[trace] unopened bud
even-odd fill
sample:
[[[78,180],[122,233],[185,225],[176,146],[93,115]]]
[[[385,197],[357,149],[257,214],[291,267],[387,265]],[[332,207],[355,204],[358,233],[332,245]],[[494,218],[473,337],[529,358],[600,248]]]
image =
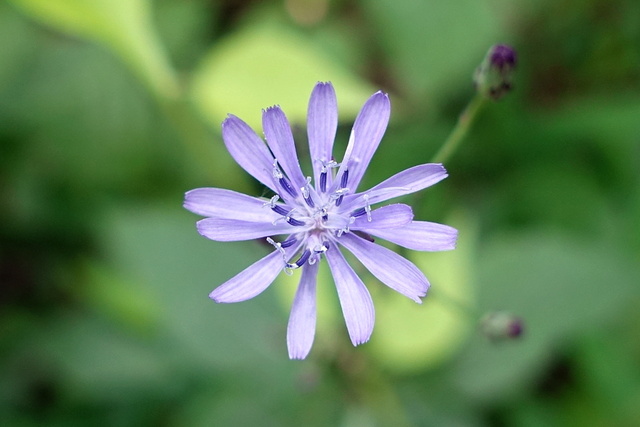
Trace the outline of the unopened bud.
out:
[[[477,91],[484,96],[495,100],[499,99],[512,89],[512,78],[517,62],[517,55],[515,49],[507,45],[502,45],[498,44],[491,47],[480,65],[476,70],[474,76],[474,83]]]
[[[493,312],[484,316],[481,321],[481,329],[484,335],[492,341],[499,341],[519,338],[524,333],[524,323],[522,319],[516,316],[506,312]]]

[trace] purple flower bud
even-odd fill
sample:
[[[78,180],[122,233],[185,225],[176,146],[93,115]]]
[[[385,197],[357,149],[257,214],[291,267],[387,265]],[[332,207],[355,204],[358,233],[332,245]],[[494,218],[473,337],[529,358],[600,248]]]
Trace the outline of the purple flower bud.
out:
[[[489,57],[491,65],[492,66],[500,70],[508,70],[516,67],[517,60],[517,55],[515,50],[511,47],[507,45],[494,45],[489,51]]]
[[[524,333],[524,323],[522,319],[510,313],[504,312],[490,312],[482,318],[480,327],[482,332],[489,340],[494,342],[519,338]]]
[[[487,97],[495,100],[499,99],[512,89],[512,78],[517,62],[517,56],[516,52],[512,47],[502,44],[491,46],[484,59],[474,74],[474,83],[478,92]]]

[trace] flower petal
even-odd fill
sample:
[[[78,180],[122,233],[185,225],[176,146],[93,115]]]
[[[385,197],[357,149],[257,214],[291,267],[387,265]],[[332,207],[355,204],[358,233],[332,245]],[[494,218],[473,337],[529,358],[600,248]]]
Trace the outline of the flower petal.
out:
[[[317,189],[320,178],[320,173],[322,166],[322,162],[329,162],[332,158],[332,150],[336,134],[338,119],[338,113],[336,95],[333,87],[331,83],[320,83],[316,84],[310,97],[307,118],[307,131],[309,143],[310,155],[313,167],[314,175],[314,181]],[[327,174],[327,178],[331,179],[331,174]],[[331,186],[331,181],[327,181],[327,185]]]
[[[360,262],[379,280],[392,289],[406,296],[421,304],[420,298],[425,296],[430,285],[427,279],[421,271],[411,262],[394,252],[384,247],[368,241],[352,234],[345,234],[340,238],[339,242],[357,257]]]
[[[212,291],[209,295],[210,298],[219,303],[231,303],[244,301],[252,298],[264,291],[275,279],[280,272],[284,268],[284,263],[289,261],[299,248],[301,244],[298,244],[286,249],[286,256],[283,260],[283,255],[277,250],[266,256],[250,266]]]
[[[299,227],[295,227],[282,220],[274,225],[272,222],[255,222],[222,218],[206,218],[197,222],[197,229],[200,234],[212,240],[221,241],[237,241],[255,239],[270,236],[285,234],[289,234],[293,232],[304,231]]]
[[[263,128],[269,148],[277,160],[279,165],[291,181],[297,191],[307,183],[302,173],[297,155],[294,141],[290,125],[283,111],[277,106],[265,109],[262,116]]]
[[[413,220],[413,212],[411,207],[405,204],[391,204],[375,209],[370,212],[371,222],[366,214],[356,217],[354,222],[348,227],[353,230],[360,230],[365,231],[383,228],[394,228],[404,226]]]
[[[184,207],[191,212],[204,216],[217,218],[234,219],[256,222],[272,222],[281,217],[265,205],[268,201],[229,190],[216,188],[199,188],[187,192],[185,195]]]
[[[391,177],[367,191],[361,193],[345,196],[343,201],[344,209],[348,209],[365,205],[364,195],[368,196],[368,203],[373,204],[418,191],[435,184],[448,176],[445,168],[441,164],[429,163],[415,166],[405,170]]]
[[[316,285],[319,262],[312,264],[307,263],[303,268],[300,282],[293,303],[287,329],[287,341],[288,351],[290,359],[304,359],[308,354],[312,346],[314,339],[316,327]]]
[[[273,165],[274,159],[263,140],[243,121],[234,115],[229,115],[222,124],[222,134],[224,142],[229,152],[238,164],[263,184],[277,193],[273,178]]]
[[[368,341],[373,330],[375,318],[373,303],[370,294],[360,278],[356,274],[346,261],[337,246],[333,245],[325,254],[335,282],[340,302],[347,327],[351,340],[354,346],[364,343]]]
[[[409,249],[420,251],[443,251],[455,249],[458,232],[455,228],[445,225],[431,222],[421,221],[414,221],[400,228],[394,229],[379,229],[371,230],[371,234]]]
[[[357,117],[354,124],[342,164],[336,177],[335,183],[340,183],[342,174],[348,167],[348,179],[347,186],[352,194],[355,192],[362,177],[385,132],[390,116],[390,102],[387,94],[379,91],[370,97],[366,102]]]

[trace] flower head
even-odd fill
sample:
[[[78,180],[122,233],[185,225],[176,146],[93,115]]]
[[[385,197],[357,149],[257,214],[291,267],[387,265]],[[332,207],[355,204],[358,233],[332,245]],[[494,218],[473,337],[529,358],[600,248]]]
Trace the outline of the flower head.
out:
[[[441,164],[422,164],[398,173],[367,191],[358,191],[358,186],[387,126],[390,113],[390,103],[387,94],[378,91],[367,100],[355,121],[343,160],[337,164],[332,154],[338,119],[336,96],[331,83],[317,83],[310,97],[307,128],[314,178],[304,176],[300,167],[290,126],[283,111],[276,106],[263,110],[263,127],[267,144],[243,121],[231,114],[222,124],[222,135],[227,148],[237,163],[275,193],[270,199],[258,198],[219,188],[199,188],[186,193],[184,208],[206,217],[197,223],[198,232],[211,240],[232,241],[264,238],[275,248],[272,252],[212,291],[209,297],[222,304],[247,300],[261,293],[272,283],[281,271],[290,274],[294,270],[303,269],[291,311],[287,333],[289,356],[294,359],[305,359],[311,348],[315,334],[316,314],[316,281],[319,263],[325,259],[332,273],[349,334],[354,346],[368,341],[374,327],[374,307],[368,290],[341,253],[343,248],[349,251],[378,279],[389,287],[419,303],[429,288],[429,281],[416,266],[391,250],[375,244],[372,235],[413,250],[437,251],[454,249],[458,231],[445,225],[413,220],[412,208],[404,204],[391,204],[373,209],[373,205],[423,189],[445,178],[447,174]]]
[[[484,96],[496,100],[500,99],[512,89],[513,85],[512,83],[514,71],[517,64],[517,54],[514,48],[510,46],[502,44],[498,44],[491,47],[487,53],[483,61],[476,70],[474,76],[474,82],[477,90]]]

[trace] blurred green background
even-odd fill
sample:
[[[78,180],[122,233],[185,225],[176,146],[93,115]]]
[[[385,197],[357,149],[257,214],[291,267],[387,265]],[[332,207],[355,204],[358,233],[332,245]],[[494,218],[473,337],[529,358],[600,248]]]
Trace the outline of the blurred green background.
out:
[[[640,2],[633,0],[276,0],[15,0],[0,2],[0,426],[442,426],[640,425],[640,91]],[[355,349],[350,345],[329,273],[321,271],[320,318],[314,348],[305,362],[287,360],[285,327],[296,280],[284,276],[258,298],[241,304],[217,305],[206,297],[212,289],[269,251],[256,242],[218,244],[197,235],[194,215],[181,208],[184,191],[199,187],[224,187],[260,196],[264,190],[235,164],[222,144],[219,125],[228,112],[242,117],[260,132],[260,109],[279,103],[291,119],[305,164],[305,119],[307,99],[316,80],[334,82],[341,116],[337,147],[345,148],[352,121],[366,98],[379,88],[391,94],[392,122],[364,180],[372,185],[405,168],[431,160],[473,95],[472,74],[490,45],[501,42],[513,45],[520,54],[514,92],[485,106],[458,153],[446,164],[450,177],[411,202],[419,219],[448,223],[461,230],[457,251],[409,255],[433,282],[430,294],[421,306],[401,298],[362,272],[376,303],[377,319],[371,342]],[[525,319],[525,334],[518,340],[494,343],[479,333],[478,319],[486,313],[503,310]]]

